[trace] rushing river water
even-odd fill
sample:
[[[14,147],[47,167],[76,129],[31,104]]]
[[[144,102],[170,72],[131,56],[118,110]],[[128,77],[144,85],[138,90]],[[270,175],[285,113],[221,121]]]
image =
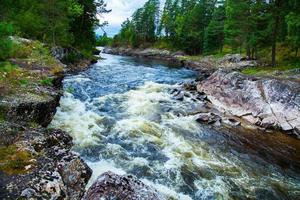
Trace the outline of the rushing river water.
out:
[[[183,101],[178,101],[171,96],[170,90],[179,87],[178,83],[192,81],[196,76],[194,72],[155,61],[139,60],[134,58],[108,55],[104,54],[105,59],[100,61],[88,70],[78,75],[67,77],[64,81],[65,94],[61,101],[61,105],[51,125],[56,128],[60,128],[67,131],[73,136],[75,145],[74,150],[79,152],[93,170],[93,176],[90,184],[103,172],[110,171],[120,174],[133,174],[145,183],[153,187],[163,194],[168,199],[178,199],[182,200],[196,199],[299,199],[300,193],[300,179],[297,167],[290,167],[290,163],[299,158],[299,145],[292,142],[287,150],[282,148],[283,155],[292,158],[285,168],[276,164],[277,154],[268,153],[267,149],[261,157],[251,151],[256,152],[257,147],[251,143],[252,139],[238,140],[226,131],[214,130],[209,127],[196,122],[196,116],[185,114],[196,106],[194,102],[187,98]],[[253,143],[261,144],[264,140],[259,139]],[[274,149],[281,148],[275,144]],[[264,147],[259,150],[264,151]]]

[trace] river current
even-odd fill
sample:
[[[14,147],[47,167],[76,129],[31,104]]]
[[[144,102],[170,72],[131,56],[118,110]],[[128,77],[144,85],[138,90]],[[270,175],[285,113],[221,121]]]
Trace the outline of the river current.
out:
[[[197,115],[186,115],[198,104],[186,98],[182,101],[175,100],[170,91],[179,87],[180,83],[193,81],[196,77],[195,72],[165,63],[151,60],[143,60],[135,58],[102,54],[104,60],[100,60],[89,69],[79,74],[66,77],[64,81],[64,88],[65,92],[51,127],[59,128],[68,132],[74,139],[74,150],[78,152],[93,170],[93,174],[90,184],[100,175],[108,170],[121,175],[131,174],[156,189],[168,199],[188,200],[239,199],[300,199],[300,176],[294,168],[284,168],[272,162],[274,155],[266,153],[262,156],[249,152],[247,148],[251,149],[255,152],[256,147],[246,147],[240,140],[236,140],[224,130],[215,130],[210,127],[196,122]],[[299,153],[296,145],[291,154]],[[257,143],[264,142],[260,139]],[[289,156],[288,150],[285,156]]]

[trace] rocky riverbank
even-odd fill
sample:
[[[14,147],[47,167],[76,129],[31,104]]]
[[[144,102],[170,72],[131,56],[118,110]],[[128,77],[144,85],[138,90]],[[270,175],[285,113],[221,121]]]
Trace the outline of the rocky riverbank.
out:
[[[247,76],[239,73],[240,70],[253,67],[258,65],[257,61],[249,60],[239,55],[227,55],[222,58],[214,58],[210,56],[204,57],[200,60],[196,61],[189,59],[181,52],[177,52],[173,53],[167,50],[149,49],[106,48],[102,52],[117,55],[123,55],[164,60],[182,64],[185,67],[199,71],[199,81],[185,89],[191,90],[192,89],[196,90],[199,97],[209,103],[210,109],[198,108],[203,111],[199,116],[199,122],[214,123],[222,121],[232,125],[243,125],[246,127],[256,128],[268,132],[277,130],[300,138],[300,85],[299,81],[276,78]],[[177,99],[184,99],[184,92],[177,91],[175,94]],[[213,110],[218,112],[211,112],[208,110]]]
[[[206,72],[208,74],[213,72],[218,69],[239,70],[251,67],[258,66],[257,61],[253,60],[248,60],[240,55],[238,54],[227,55],[221,58],[216,58],[212,56],[206,56],[199,59],[193,59],[186,55],[182,52],[173,52],[166,50],[154,49],[148,48],[150,49],[139,49],[123,48],[121,47],[117,48],[113,48],[107,47],[102,51],[105,53],[115,55],[122,55],[139,57],[144,58],[156,59],[163,60],[175,63],[184,66],[184,67],[205,73]]]
[[[81,199],[85,192],[85,187],[92,173],[91,169],[84,162],[79,155],[71,151],[73,145],[71,137],[65,132],[58,130],[51,130],[46,128],[51,121],[55,113],[62,95],[62,81],[65,75],[71,73],[75,73],[85,69],[92,64],[91,59],[86,58],[74,50],[64,50],[61,48],[53,48],[51,53],[42,43],[20,38],[14,38],[14,42],[20,45],[20,51],[29,51],[25,56],[12,59],[6,63],[1,72],[0,99],[0,199]],[[77,58],[75,62],[68,63],[66,59],[70,53]]]

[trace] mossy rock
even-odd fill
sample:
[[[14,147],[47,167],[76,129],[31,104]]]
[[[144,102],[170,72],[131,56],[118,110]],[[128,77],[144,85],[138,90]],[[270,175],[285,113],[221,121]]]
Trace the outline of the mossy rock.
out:
[[[30,152],[22,150],[18,150],[16,146],[12,145],[10,146],[4,147],[0,147],[0,171],[1,171],[9,175],[14,175],[27,173],[28,171],[25,166],[33,165],[33,157]]]

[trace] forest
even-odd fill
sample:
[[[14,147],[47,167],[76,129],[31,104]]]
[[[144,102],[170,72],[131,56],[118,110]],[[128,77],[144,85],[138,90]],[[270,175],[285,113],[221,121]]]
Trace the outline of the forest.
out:
[[[256,59],[268,57],[268,63],[275,67],[277,59],[287,59],[291,62],[294,62],[298,55],[298,50],[300,47],[300,1],[296,0],[166,0],[163,6],[159,0],[150,0],[145,3],[143,7],[136,10],[130,19],[123,22],[121,32],[111,40],[111,46],[142,47],[155,47],[176,50],[180,50],[192,55],[201,55],[229,53],[243,53],[249,58]],[[100,40],[106,42],[110,41],[105,35]]]
[[[102,0],[97,1],[91,0],[17,0],[13,1],[9,0],[0,0],[0,61],[6,60],[12,56],[14,49],[12,42],[8,36],[13,35],[30,39],[38,40],[51,46],[55,46],[72,47],[77,49],[88,55],[91,53],[95,46],[96,40],[94,29],[105,24],[100,24],[97,14],[106,13],[110,11],[106,9],[106,3]]]

